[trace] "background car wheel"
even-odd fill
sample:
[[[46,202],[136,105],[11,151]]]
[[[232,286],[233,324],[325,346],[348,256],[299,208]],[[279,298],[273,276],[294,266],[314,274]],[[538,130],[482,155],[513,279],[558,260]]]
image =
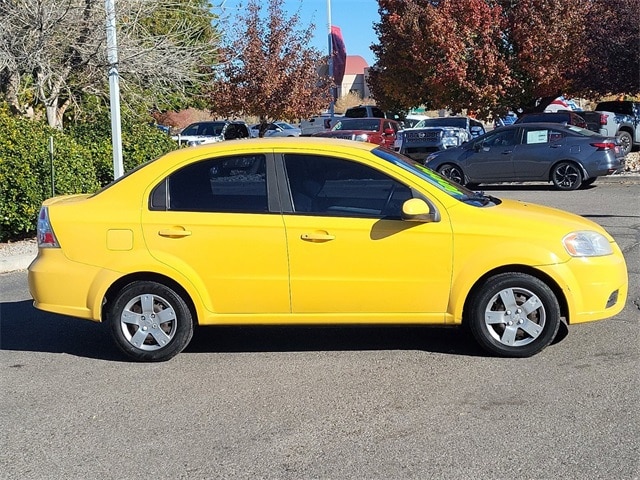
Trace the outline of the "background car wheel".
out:
[[[559,304],[554,294],[546,284],[535,277],[521,273],[506,273],[493,276],[474,294],[469,305],[470,310],[466,319],[467,325],[476,340],[483,348],[497,355],[508,357],[527,357],[539,352],[551,343],[557,334],[561,321]]]
[[[193,320],[191,312],[183,298],[172,289],[160,283],[149,281],[138,281],[125,286],[117,295],[108,311],[108,319],[112,334],[118,347],[128,356],[139,361],[165,361],[180,353],[188,344],[193,334]]]
[[[582,183],[582,174],[580,168],[575,164],[571,162],[561,162],[553,168],[552,175],[552,181],[556,188],[567,191],[576,189],[580,187]]]
[[[626,155],[632,151],[632,137],[630,133],[625,131],[620,131],[617,136],[619,140],[622,152]]]
[[[461,169],[457,166],[450,164],[446,164],[438,167],[438,173],[455,182],[459,184],[464,186],[466,182],[465,183],[465,178],[464,174]]]

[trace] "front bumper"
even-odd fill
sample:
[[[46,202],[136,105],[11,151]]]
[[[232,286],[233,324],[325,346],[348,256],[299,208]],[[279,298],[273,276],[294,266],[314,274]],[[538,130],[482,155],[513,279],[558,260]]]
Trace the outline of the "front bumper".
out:
[[[573,258],[566,263],[541,267],[537,267],[554,278],[560,287],[567,302],[568,310],[567,323],[572,324],[582,323],[599,320],[614,316],[621,312],[624,307],[628,293],[628,276],[625,260],[618,246],[613,244],[614,254],[600,257],[591,257]]]

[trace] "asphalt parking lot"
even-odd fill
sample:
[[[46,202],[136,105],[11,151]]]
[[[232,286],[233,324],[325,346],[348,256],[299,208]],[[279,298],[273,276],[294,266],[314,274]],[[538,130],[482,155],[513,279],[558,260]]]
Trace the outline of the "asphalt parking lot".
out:
[[[200,328],[187,350],[168,363],[137,364],[124,361],[103,325],[37,311],[31,305],[24,271],[0,275],[0,361],[2,388],[0,471],[1,479],[208,479],[212,478],[345,479],[640,479],[640,177],[618,177],[598,180],[592,188],[570,192],[555,191],[547,184],[483,186],[491,195],[545,204],[578,213],[603,225],[618,241],[628,262],[630,289],[625,310],[613,319],[570,327],[567,335],[535,357],[524,359],[490,358],[457,330],[437,328]]]

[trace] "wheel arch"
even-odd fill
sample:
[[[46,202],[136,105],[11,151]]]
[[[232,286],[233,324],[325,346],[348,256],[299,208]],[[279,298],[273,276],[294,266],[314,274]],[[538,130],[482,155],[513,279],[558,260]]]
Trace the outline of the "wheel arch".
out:
[[[460,170],[461,174],[462,173],[464,184],[463,186],[470,182],[470,179],[464,167],[456,160],[444,160],[441,164],[437,166],[434,170],[440,173],[440,169],[447,166],[454,167]]]
[[[565,318],[568,324],[569,306],[567,300],[561,288],[552,277],[541,271],[527,265],[515,264],[498,267],[487,272],[477,279],[467,293],[463,306],[462,315],[462,324],[465,325],[468,320],[469,310],[469,305],[473,297],[480,288],[489,278],[499,274],[508,273],[524,273],[536,278],[543,282],[551,289],[557,300],[560,307],[561,316]]]
[[[191,296],[185,288],[179,283],[168,276],[153,272],[135,272],[121,277],[111,284],[105,293],[103,298],[101,312],[101,317],[103,321],[106,319],[107,311],[110,304],[118,293],[127,285],[137,281],[151,281],[162,284],[171,289],[181,296],[190,310],[195,323],[198,324],[199,320],[198,310]]]
[[[589,174],[581,163],[575,159],[571,158],[563,158],[565,159],[560,159],[554,162],[550,167],[548,173],[548,181],[553,183],[553,173],[555,169],[560,163],[567,162],[572,164],[576,166],[580,169],[583,179],[588,178]]]

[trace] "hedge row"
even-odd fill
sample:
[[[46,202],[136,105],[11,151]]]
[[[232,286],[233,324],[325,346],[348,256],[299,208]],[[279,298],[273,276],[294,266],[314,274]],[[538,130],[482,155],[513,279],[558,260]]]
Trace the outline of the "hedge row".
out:
[[[109,117],[94,122],[71,126],[63,132],[49,128],[45,123],[14,116],[4,107],[0,106],[0,241],[19,239],[35,234],[38,211],[43,200],[52,196],[52,164],[49,146],[53,137],[53,172],[55,195],[82,193],[92,193],[113,180],[113,160]],[[176,148],[176,143],[160,130],[148,125],[123,122],[122,129],[123,159],[125,171]]]

